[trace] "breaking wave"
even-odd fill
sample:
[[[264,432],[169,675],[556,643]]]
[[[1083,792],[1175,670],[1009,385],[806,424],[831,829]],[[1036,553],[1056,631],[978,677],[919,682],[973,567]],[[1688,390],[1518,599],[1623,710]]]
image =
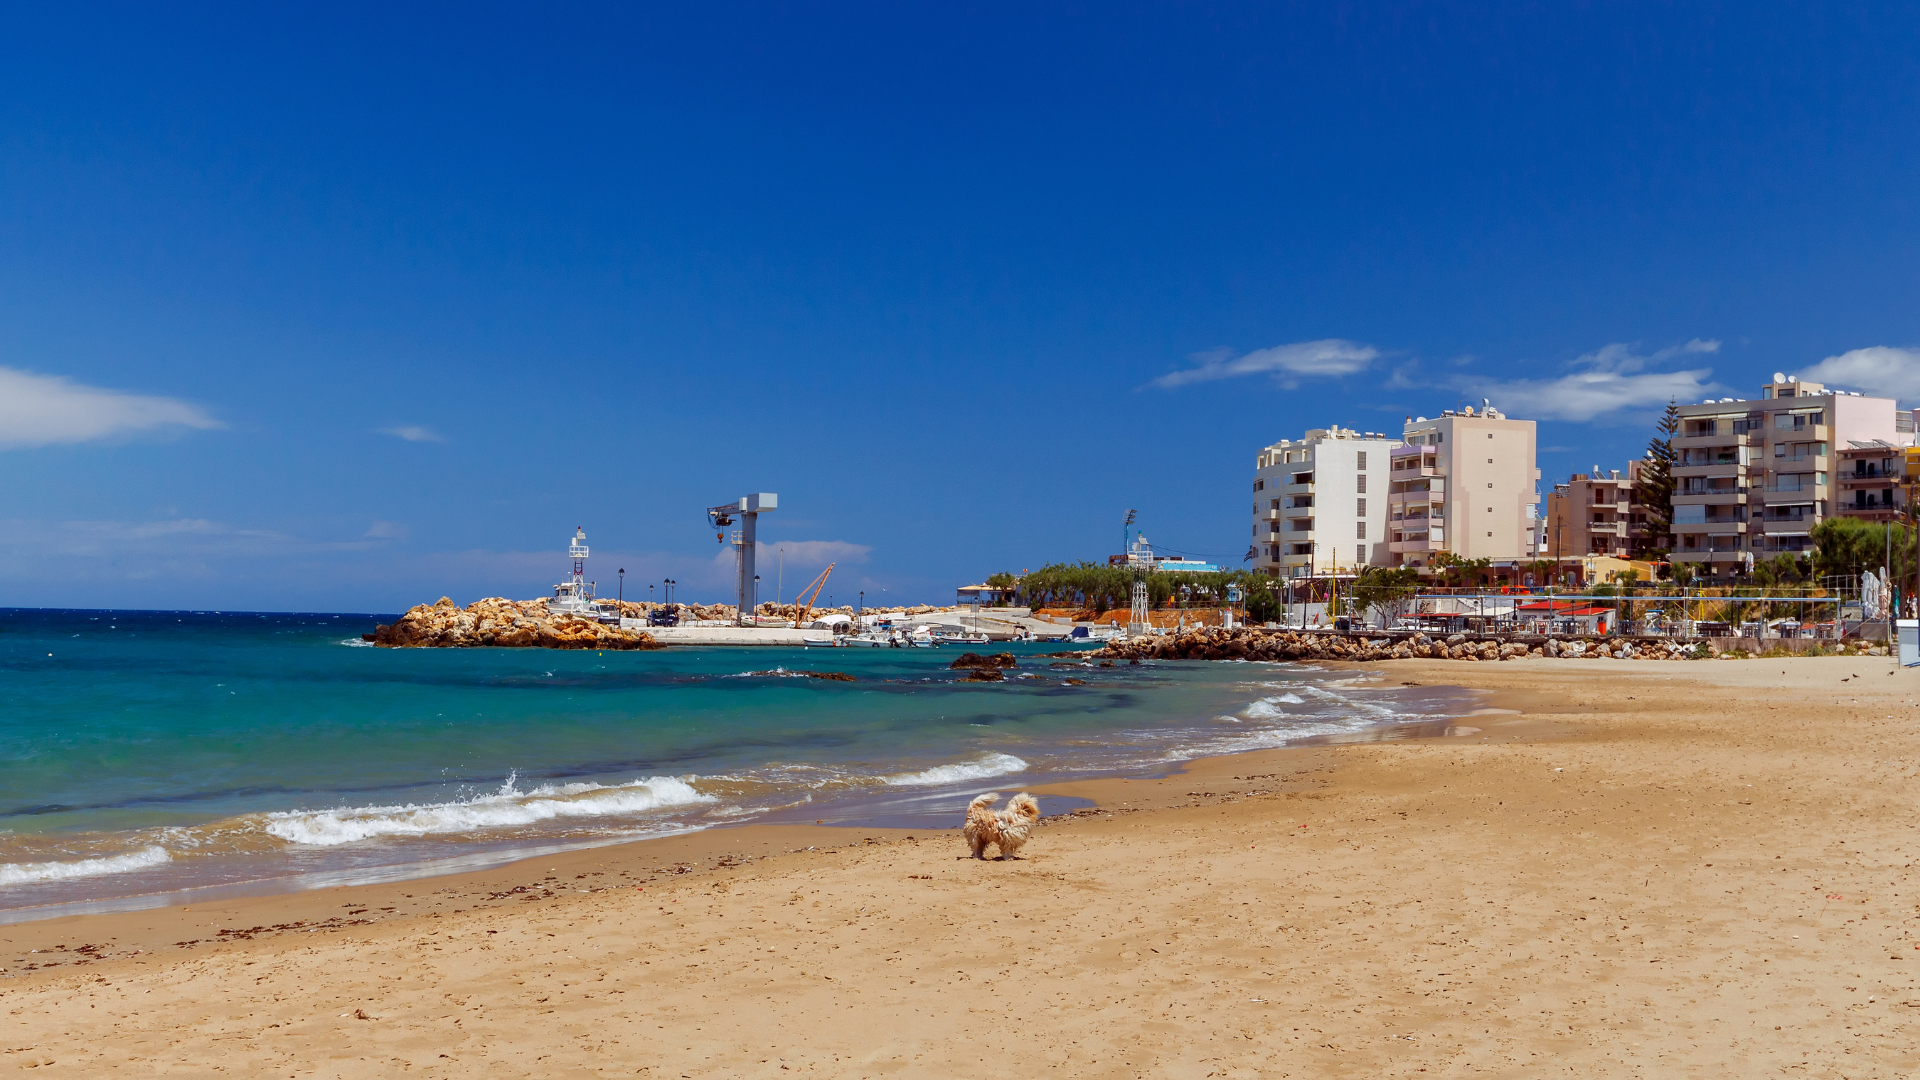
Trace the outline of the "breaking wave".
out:
[[[51,861],[47,862],[0,864],[0,885],[63,880],[117,874],[149,868],[171,862],[171,856],[164,847],[152,846],[137,852],[68,862]]]
[[[1018,773],[1028,768],[1028,762],[1018,757],[1003,753],[988,753],[971,762],[939,766],[916,772],[885,777],[885,782],[892,786],[935,786]]]
[[[1294,705],[1304,704],[1304,699],[1292,693],[1288,693],[1277,696],[1259,699],[1242,709],[1242,715],[1249,719],[1261,720],[1281,718],[1289,714],[1276,706],[1289,704]]]
[[[615,786],[581,783],[542,786],[520,793],[511,775],[498,793],[438,804],[341,808],[331,810],[278,812],[267,815],[266,832],[296,844],[331,846],[373,838],[442,835],[528,825],[558,819],[631,814],[715,802],[714,797],[698,791],[685,781],[674,777],[656,777]]]

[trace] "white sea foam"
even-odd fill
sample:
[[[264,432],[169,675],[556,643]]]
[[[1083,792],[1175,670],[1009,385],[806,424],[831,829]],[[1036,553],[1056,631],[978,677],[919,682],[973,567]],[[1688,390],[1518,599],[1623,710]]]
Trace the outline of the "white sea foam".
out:
[[[528,792],[518,792],[511,777],[499,792],[466,800],[435,804],[343,808],[328,810],[269,813],[266,832],[297,844],[331,846],[373,838],[456,834],[535,824],[556,819],[634,814],[714,802],[714,797],[701,793],[685,781],[674,777],[656,777],[616,786],[582,783],[543,785]]]
[[[376,647],[374,643],[358,638],[343,639],[338,644],[351,647]]]
[[[1028,768],[1028,762],[1013,755],[995,752],[986,754],[973,761],[933,767],[922,771],[885,777],[885,782],[892,786],[935,786],[1018,773]]]
[[[1304,704],[1304,699],[1291,693],[1259,699],[1242,709],[1242,715],[1249,719],[1261,720],[1282,718],[1288,715],[1279,705],[1295,705]]]
[[[14,863],[0,865],[0,886],[36,882],[65,880],[123,873],[149,868],[171,862],[171,856],[164,847],[152,846],[139,851],[120,855],[64,862]]]

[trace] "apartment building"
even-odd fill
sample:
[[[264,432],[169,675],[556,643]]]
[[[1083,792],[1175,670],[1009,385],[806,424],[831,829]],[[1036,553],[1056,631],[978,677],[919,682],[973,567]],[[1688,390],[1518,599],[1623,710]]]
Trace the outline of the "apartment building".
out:
[[[1689,564],[1701,576],[1726,577],[1743,571],[1754,560],[1811,550],[1811,529],[1834,511],[1839,489],[1835,486],[1836,448],[1879,441],[1902,444],[1894,401],[1831,389],[1776,373],[1757,400],[1722,399],[1680,407],[1681,429],[1675,438],[1674,563]]]
[[[1567,483],[1557,484],[1548,496],[1547,529],[1541,545],[1541,557],[1553,559],[1603,555],[1621,559],[1644,559],[1657,539],[1648,533],[1645,509],[1635,493],[1647,462],[1634,459],[1624,473],[1619,470],[1601,471],[1597,465],[1591,474],[1574,473]]]
[[[1308,430],[1300,440],[1281,440],[1258,453],[1253,488],[1253,545],[1256,569],[1271,576],[1289,578],[1346,572],[1386,562],[1386,488],[1389,457],[1399,443],[1383,434],[1336,427]]]
[[[1920,479],[1920,449],[1883,440],[1867,442],[1851,441],[1837,452],[1834,481],[1837,499],[1833,508],[1836,514],[1878,522],[1884,522],[1906,517],[1911,484]]]
[[[1388,495],[1389,565],[1426,567],[1443,550],[1465,560],[1487,558],[1501,563],[1536,558],[1540,532],[1535,422],[1510,419],[1489,405],[1481,409],[1446,410],[1438,419],[1407,418],[1401,446],[1392,452]]]

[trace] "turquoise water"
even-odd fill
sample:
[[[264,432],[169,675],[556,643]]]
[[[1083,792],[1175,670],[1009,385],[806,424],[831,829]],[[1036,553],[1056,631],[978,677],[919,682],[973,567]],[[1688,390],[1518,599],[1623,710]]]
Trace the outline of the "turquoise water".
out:
[[[970,794],[1071,775],[1163,771],[1178,759],[1313,739],[1370,737],[1466,710],[1463,695],[1397,689],[1288,665],[1179,663],[1101,668],[1041,654],[1064,646],[1020,646],[1021,676],[999,684],[962,683],[948,668],[956,649],[672,649],[646,653],[375,649],[359,642],[376,615],[0,610],[0,910],[248,883],[328,883],[475,865],[558,846],[602,843],[756,820],[952,822]],[[795,677],[802,670],[847,672],[854,683]]]

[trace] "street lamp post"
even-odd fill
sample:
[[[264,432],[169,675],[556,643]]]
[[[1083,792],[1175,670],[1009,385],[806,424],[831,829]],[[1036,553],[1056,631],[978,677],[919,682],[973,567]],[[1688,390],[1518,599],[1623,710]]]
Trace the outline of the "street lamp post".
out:
[[[619,589],[617,598],[618,602],[623,604],[624,600],[624,568],[618,569],[619,581]]]

